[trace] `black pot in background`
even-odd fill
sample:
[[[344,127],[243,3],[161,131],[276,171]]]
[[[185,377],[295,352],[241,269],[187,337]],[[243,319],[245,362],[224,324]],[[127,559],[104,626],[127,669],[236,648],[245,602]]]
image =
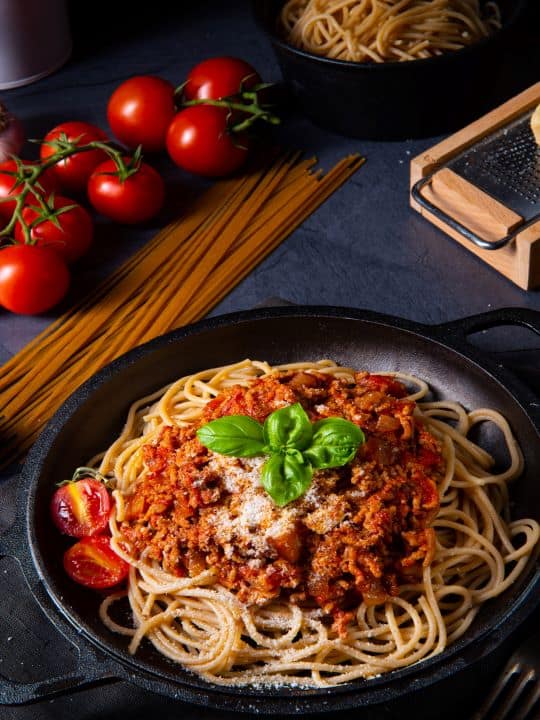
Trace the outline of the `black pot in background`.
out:
[[[501,100],[499,76],[504,60],[503,50],[508,47],[514,27],[528,5],[527,0],[498,0],[503,19],[503,28],[489,38],[464,49],[433,58],[412,61],[384,63],[354,63],[323,58],[292,47],[280,38],[276,28],[276,19],[284,0],[251,0],[257,23],[270,38],[285,80],[302,112],[318,125],[347,136],[367,139],[394,140],[435,135],[457,129],[476,118]]]

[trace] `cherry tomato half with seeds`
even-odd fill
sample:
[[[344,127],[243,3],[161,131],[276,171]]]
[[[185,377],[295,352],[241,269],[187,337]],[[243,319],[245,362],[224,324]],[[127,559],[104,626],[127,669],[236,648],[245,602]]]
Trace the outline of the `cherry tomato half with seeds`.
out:
[[[34,315],[47,311],[59,302],[65,295],[69,286],[70,274],[64,261],[52,249],[31,245],[17,244],[0,249],[0,305],[6,309],[18,314]]]
[[[140,144],[145,152],[156,152],[165,148],[165,140],[167,129],[175,114],[175,88],[170,82],[154,76],[135,76],[122,83],[113,93],[109,100],[107,110],[107,118],[112,131],[119,140],[130,148],[134,148]]]
[[[29,226],[35,223],[30,232],[32,242],[39,246],[49,248],[55,252],[69,264],[79,259],[89,248],[92,242],[93,234],[93,222],[89,213],[80,205],[68,198],[60,196],[51,197],[48,202],[53,216],[49,220],[35,202],[23,208],[22,215],[24,221]],[[25,236],[21,223],[17,222],[14,234],[15,240],[19,243],[25,244]],[[56,215],[54,211],[63,208],[70,208]]]
[[[71,579],[80,584],[93,589],[104,589],[116,586],[127,577],[129,570],[129,565],[113,551],[110,545],[110,537],[105,535],[95,535],[88,537],[84,537],[68,549],[64,554],[63,565],[66,572]]]
[[[58,162],[47,171],[54,177],[62,189],[76,193],[85,193],[87,182],[94,169],[108,158],[105,151],[97,149],[76,153]],[[105,132],[98,127],[86,122],[70,121],[61,124],[52,129],[45,137],[40,149],[40,156],[42,160],[46,160],[56,152],[56,148],[46,143],[60,139],[60,135],[65,135],[69,141],[77,141],[77,144],[83,145],[95,141],[107,141],[108,137]]]
[[[78,538],[100,534],[107,529],[112,505],[109,493],[104,484],[96,479],[89,477],[61,485],[55,492],[52,498],[50,507],[52,520],[61,533]]]
[[[17,178],[12,174],[18,171],[17,164],[14,160],[6,160],[0,164],[0,215],[4,220],[9,221],[16,207],[16,200],[2,200],[5,198],[14,198],[21,193],[23,187],[22,183],[17,185]],[[40,176],[38,181],[39,185],[34,186],[36,191],[45,197],[58,190],[58,184],[48,169]],[[21,163],[26,166],[33,166],[32,162],[22,159]],[[28,200],[33,197],[30,192],[27,196]]]
[[[113,160],[108,160],[97,167],[88,182],[88,196],[91,204],[97,211],[115,221],[121,223],[134,224],[146,221],[158,213],[163,204],[165,196],[165,189],[163,180],[155,169],[143,162],[135,173],[123,180],[119,177],[116,165]],[[129,158],[125,158],[125,162],[129,163]]]
[[[169,127],[167,135],[167,150],[173,161],[183,169],[196,174],[209,177],[221,177],[232,173],[243,165],[248,155],[247,139],[242,135],[236,136],[228,130],[228,109],[206,105],[196,105],[185,109],[178,113]]]
[[[252,66],[238,58],[225,56],[221,57],[210,58],[200,63],[193,68],[188,75],[183,91],[184,96],[186,100],[203,99],[218,99],[238,94],[241,89],[249,90],[261,82],[261,78]]]

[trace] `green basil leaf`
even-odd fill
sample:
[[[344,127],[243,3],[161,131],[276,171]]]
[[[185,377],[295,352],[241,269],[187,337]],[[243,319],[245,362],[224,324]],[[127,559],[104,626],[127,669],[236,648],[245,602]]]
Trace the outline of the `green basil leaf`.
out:
[[[311,464],[313,468],[320,469],[343,466],[353,459],[359,446],[365,439],[363,432],[357,425],[342,418],[327,418],[313,424],[313,436],[311,446],[304,451],[304,456]]]
[[[295,455],[279,454],[274,454],[263,465],[261,477],[261,484],[277,505],[281,507],[295,500],[303,494],[311,484],[312,476],[312,468],[306,461],[299,462]]]
[[[304,452],[306,459],[311,463],[313,468],[318,469],[324,469],[344,466],[353,459],[356,453],[357,446],[339,446],[335,447],[325,446],[312,446]]]
[[[304,464],[304,458],[302,452],[298,450],[295,448],[287,448],[282,452],[289,457],[295,458],[296,460],[299,464]]]
[[[233,415],[220,418],[204,425],[196,432],[200,442],[209,449],[220,454],[236,457],[252,457],[264,453],[263,429],[262,425],[250,417],[242,415]]]
[[[312,438],[312,425],[305,411],[299,402],[271,413],[266,419],[264,425],[264,439],[267,446],[274,452],[290,448],[294,448],[298,450],[303,450],[310,445]]]

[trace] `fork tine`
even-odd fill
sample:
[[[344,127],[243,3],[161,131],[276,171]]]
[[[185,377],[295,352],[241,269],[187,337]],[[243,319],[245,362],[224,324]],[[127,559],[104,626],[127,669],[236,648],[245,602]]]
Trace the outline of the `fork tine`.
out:
[[[514,676],[519,673],[520,667],[518,663],[514,663],[503,670],[503,673],[497,680],[492,690],[478,711],[474,713],[471,720],[486,720],[491,709],[498,699],[501,694],[511,681]]]
[[[516,716],[511,712],[521,697],[525,689],[529,684],[530,682],[535,680],[535,673],[532,669],[520,675],[517,685],[514,686],[498,711],[494,716],[492,720],[505,720],[506,717],[515,720]]]
[[[519,714],[514,716],[513,720],[526,720],[529,715],[536,705],[540,699],[540,683],[537,679],[534,684],[532,692],[529,693],[529,697],[527,698],[526,703]],[[534,720],[534,716],[532,715],[529,717]]]

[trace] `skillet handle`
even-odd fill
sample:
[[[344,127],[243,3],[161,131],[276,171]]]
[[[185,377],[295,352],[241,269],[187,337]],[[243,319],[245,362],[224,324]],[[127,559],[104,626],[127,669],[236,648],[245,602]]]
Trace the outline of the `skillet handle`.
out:
[[[8,556],[18,560],[18,549],[22,547],[25,541],[25,536],[24,525],[20,518],[20,513],[17,513],[13,522],[4,532],[0,532],[0,558]]]
[[[431,328],[443,338],[449,340],[466,341],[468,336],[479,331],[491,328],[508,325],[514,325],[526,327],[540,337],[540,311],[522,308],[502,308],[434,326]]]
[[[24,683],[13,681],[0,674],[0,705],[21,705],[46,700],[99,684],[118,681],[119,677],[113,673],[109,673],[103,663],[103,656],[99,657],[87,648],[83,650],[79,648],[79,660],[75,670],[64,675],[35,682]]]
[[[93,685],[125,679],[125,674],[119,666],[86,642],[80,644],[80,637],[76,630],[63,620],[53,622],[56,629],[72,644],[77,648],[79,654],[76,668],[72,671],[59,676],[33,682],[22,682],[14,681],[0,674],[0,705],[20,705],[48,699]],[[24,527],[18,516],[15,522],[4,534],[0,535],[0,557],[12,557],[17,561],[26,580],[28,589],[33,598],[42,610],[46,605],[46,592],[40,580],[30,588],[24,569],[24,558],[19,558],[21,545],[26,541]]]

